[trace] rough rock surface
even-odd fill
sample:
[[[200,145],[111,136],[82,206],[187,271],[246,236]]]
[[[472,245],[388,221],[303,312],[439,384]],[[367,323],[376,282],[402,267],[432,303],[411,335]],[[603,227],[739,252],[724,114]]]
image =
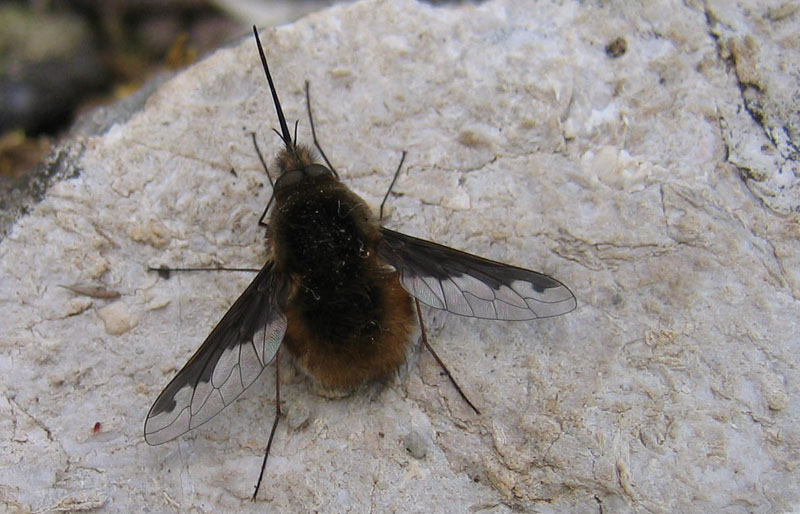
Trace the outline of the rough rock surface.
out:
[[[206,425],[169,444],[150,448],[142,438],[142,422],[150,404],[247,284],[248,274],[178,274],[164,281],[147,266],[260,266],[266,254],[262,229],[255,224],[271,192],[252,145],[252,131],[270,156],[278,149],[277,126],[253,41],[220,50],[157,89],[138,113],[98,135],[77,135],[63,146],[60,163],[74,169],[0,241],[2,317],[0,344],[0,499],[4,511],[87,510],[122,512],[307,512],[780,512],[800,509],[799,304],[800,293],[797,167],[797,73],[800,9],[796,2],[698,1],[676,2],[494,2],[457,7],[435,7],[406,0],[343,5],[262,34],[287,117],[299,120],[299,138],[310,140],[302,87],[310,79],[317,130],[327,153],[349,186],[377,205],[404,150],[409,158],[391,200],[387,226],[488,257],[544,271],[570,285],[580,301],[577,312],[540,322],[485,322],[426,311],[432,342],[484,414],[472,415],[427,353],[415,354],[392,382],[336,401],[318,397],[287,361],[282,364],[282,393],[289,423],[280,423],[258,502],[250,501],[274,407],[272,367],[238,401]],[[59,285],[98,286],[122,296],[113,300],[79,295]]]

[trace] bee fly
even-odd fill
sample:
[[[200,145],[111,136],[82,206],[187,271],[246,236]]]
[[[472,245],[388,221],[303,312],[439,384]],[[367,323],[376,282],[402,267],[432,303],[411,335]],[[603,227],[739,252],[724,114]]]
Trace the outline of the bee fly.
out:
[[[147,415],[144,429],[146,441],[153,446],[167,442],[204,423],[234,401],[285,348],[319,390],[335,394],[347,394],[363,383],[387,378],[405,361],[416,317],[420,320],[421,338],[452,381],[452,377],[427,343],[419,303],[467,317],[503,320],[529,320],[565,314],[576,308],[576,298],[565,285],[546,275],[475,256],[382,227],[365,202],[341,182],[332,166],[315,163],[309,147],[298,144],[289,132],[257,32],[253,26],[257,46],[279,120],[284,147],[275,161],[281,173],[273,185],[273,206],[265,210],[259,223],[266,226],[269,251],[267,262],[184,367],[162,391]],[[258,492],[280,412],[279,380],[276,376],[276,414],[253,499]],[[262,222],[269,211],[268,223]]]

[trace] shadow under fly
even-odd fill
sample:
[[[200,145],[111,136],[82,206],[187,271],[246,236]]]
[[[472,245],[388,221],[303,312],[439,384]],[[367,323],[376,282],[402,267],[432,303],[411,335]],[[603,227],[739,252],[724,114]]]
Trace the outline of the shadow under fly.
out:
[[[198,349],[156,399],[147,416],[144,429],[146,442],[153,445],[163,444],[206,422],[235,400],[283,350],[292,354],[296,366],[312,380],[318,391],[338,396],[349,394],[363,383],[387,378],[406,360],[416,319],[419,323],[422,343],[430,351],[469,406],[479,415],[473,403],[466,397],[427,340],[420,303],[458,315],[493,320],[530,320],[561,315],[576,309],[575,295],[558,280],[537,272],[486,259],[382,227],[378,218],[362,199],[344,185],[317,142],[306,82],[306,99],[313,140],[326,165],[314,161],[310,148],[296,142],[287,125],[256,28],[252,28],[280,126],[278,134],[284,144],[275,161],[279,174],[273,184],[273,195],[259,221],[267,230],[268,257],[263,267]],[[276,411],[253,499],[258,492],[280,414],[279,367],[276,362]],[[396,180],[402,166],[402,159],[392,182]]]

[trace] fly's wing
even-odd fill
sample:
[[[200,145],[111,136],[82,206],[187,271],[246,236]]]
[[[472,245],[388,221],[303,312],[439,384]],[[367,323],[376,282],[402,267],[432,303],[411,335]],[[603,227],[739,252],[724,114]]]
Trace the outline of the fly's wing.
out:
[[[276,353],[286,331],[287,321],[282,309],[285,304],[287,292],[286,279],[274,270],[273,262],[269,261],[224,316],[193,356],[161,393],[148,413],[144,429],[145,440],[152,445],[161,444],[205,423],[227,406],[254,382]]]
[[[398,271],[401,283],[406,291],[426,305],[460,315],[486,319],[511,320],[526,320],[556,316],[570,312],[576,308],[577,302],[572,292],[563,284],[547,275],[483,258],[428,241],[410,236],[381,227],[382,239],[378,246],[378,255]]]

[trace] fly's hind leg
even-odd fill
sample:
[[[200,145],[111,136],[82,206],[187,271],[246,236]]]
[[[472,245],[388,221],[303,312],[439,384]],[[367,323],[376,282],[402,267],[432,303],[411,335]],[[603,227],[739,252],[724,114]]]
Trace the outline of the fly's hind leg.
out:
[[[414,297],[415,306],[419,321],[421,332],[421,337],[423,344],[431,354],[447,376],[459,394],[463,399],[476,414],[480,415],[480,412],[465,394],[442,360],[437,354],[427,340],[427,336],[422,317],[420,305],[418,300]]]

